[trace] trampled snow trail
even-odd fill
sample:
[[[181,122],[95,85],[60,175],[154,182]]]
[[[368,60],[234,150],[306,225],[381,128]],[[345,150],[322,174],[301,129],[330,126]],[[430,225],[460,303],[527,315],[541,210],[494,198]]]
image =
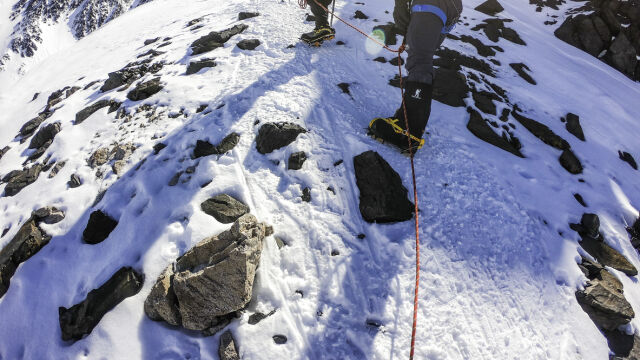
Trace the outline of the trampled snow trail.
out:
[[[409,222],[391,225],[369,225],[360,217],[352,157],[370,149],[377,151],[400,173],[410,187],[409,159],[367,137],[364,129],[372,117],[391,114],[399,104],[400,92],[387,84],[398,68],[371,60],[379,55],[390,59],[394,54],[368,52],[363,37],[339,23],[337,41],[317,49],[295,44],[300,33],[311,27],[293,1],[240,1],[226,2],[157,0],[131,11],[61,52],[25,68],[26,72],[15,84],[8,73],[0,74],[1,147],[9,143],[13,149],[0,160],[0,174],[20,168],[26,146],[12,140],[20,126],[42,109],[50,92],[75,83],[84,85],[122,67],[148,48],[141,46],[146,38],[171,36],[172,42],[156,60],[168,61],[160,73],[166,89],[147,101],[167,111],[151,122],[141,116],[125,123],[102,110],[76,127],[71,121],[77,111],[102,96],[125,101],[125,92],[98,93],[99,84],[72,95],[48,122],[61,121],[63,129],[48,152],[68,163],[54,180],[44,176],[16,196],[0,198],[3,223],[12,226],[0,244],[5,245],[34,208],[55,204],[68,212],[64,222],[45,229],[55,236],[37,255],[20,266],[0,304],[0,359],[210,359],[217,358],[218,336],[206,337],[150,321],[143,313],[143,302],[161,269],[202,239],[227,229],[200,211],[200,202],[223,191],[245,201],[259,220],[269,223],[288,245],[279,250],[274,237],[267,238],[248,312],[231,324],[243,359],[396,359],[408,357],[411,326],[414,265],[413,225]],[[505,52],[496,56],[503,65],[525,57],[539,85],[533,88],[502,66],[495,82],[507,90],[511,99],[567,140],[585,162],[585,184],[563,171],[557,161],[558,153],[524,131],[518,132],[527,159],[520,159],[480,141],[467,131],[467,110],[434,103],[427,144],[416,157],[421,213],[423,267],[416,359],[601,359],[609,356],[606,341],[574,299],[583,278],[574,261],[579,257],[576,240],[567,223],[577,221],[584,210],[573,200],[573,192],[586,194],[594,212],[601,214],[607,239],[638,267],[638,257],[626,238],[621,219],[629,219],[640,202],[639,178],[617,159],[617,147],[640,153],[633,135],[640,133],[639,110],[630,105],[640,94],[639,87],[603,64],[557,40],[525,0],[505,4],[505,16],[518,20],[512,25],[528,42],[527,48],[499,41]],[[57,307],[74,305],[122,266],[135,266],[146,274],[144,289],[109,312],[88,337],[71,345],[61,342]],[[202,35],[234,25],[239,11],[260,11],[260,16],[244,21],[250,28],[219,49],[197,58],[215,57],[219,66],[185,77],[189,44]],[[117,141],[139,145],[121,178],[110,172],[98,180],[85,163],[91,152]],[[310,130],[291,145],[267,155],[257,153],[254,142],[260,124],[275,121],[292,121]],[[120,219],[118,229],[100,245],[83,244],[80,239],[90,212],[99,208]],[[240,144],[229,154],[192,160],[190,156],[197,139],[217,142],[233,130],[241,134]],[[391,19],[392,2],[357,3],[338,2],[336,9],[347,18],[358,9],[382,23]],[[588,143],[570,139],[558,117],[581,109]],[[459,25],[457,33],[465,34],[485,16],[472,10],[480,1],[465,3],[468,26]],[[287,171],[286,158],[295,151],[305,151],[309,158],[301,171]],[[263,44],[252,53],[236,49],[237,40],[259,38]],[[172,187],[166,185],[175,173],[195,165],[193,176]],[[78,189],[65,190],[68,177],[77,171],[86,183]],[[276,313],[255,325],[248,324],[248,316],[255,311],[267,313],[275,308]],[[192,32],[184,27],[189,20],[205,15],[204,28]],[[475,55],[471,46],[447,39],[445,46]],[[625,281],[625,292],[638,293],[636,278]],[[312,188],[310,204],[300,199],[304,187]],[[272,335],[287,335],[287,344],[275,345]],[[160,141],[169,146],[154,156],[152,146]],[[370,20],[353,20],[368,30],[376,23]],[[194,113],[199,104],[209,104],[210,113]],[[351,95],[342,93],[337,84],[349,82]],[[168,117],[183,108],[188,116]],[[585,96],[560,97],[580,90]],[[615,125],[599,120],[615,116]],[[99,192],[106,190],[103,198],[93,205]],[[36,101],[30,102],[34,92],[42,93]]]

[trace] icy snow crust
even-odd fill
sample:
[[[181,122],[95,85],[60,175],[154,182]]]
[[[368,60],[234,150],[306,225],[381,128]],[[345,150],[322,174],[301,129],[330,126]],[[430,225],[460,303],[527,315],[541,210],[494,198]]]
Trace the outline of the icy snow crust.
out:
[[[217,359],[218,336],[204,337],[149,320],[143,313],[143,301],[161,270],[201,239],[227,229],[199,209],[200,202],[223,191],[245,201],[259,220],[269,223],[289,245],[279,250],[273,237],[267,238],[249,310],[231,325],[243,359],[372,359],[407,358],[409,350],[414,275],[413,222],[382,226],[364,223],[360,215],[351,157],[370,149],[378,151],[401,175],[410,189],[409,159],[367,137],[364,130],[372,117],[391,114],[399,102],[399,90],[386,85],[397,68],[370,60],[387,52],[369,53],[361,36],[339,23],[335,26],[346,47],[331,43],[318,49],[300,45],[287,49],[309,25],[294,1],[190,1],[158,0],[128,12],[83,39],[36,63],[22,76],[0,73],[0,145],[13,147],[0,161],[0,174],[21,168],[27,145],[13,140],[21,125],[43,109],[48,94],[62,87],[86,84],[120,68],[148,49],[142,41],[156,37],[174,37],[158,59],[169,62],[160,73],[166,88],[145,102],[163,106],[176,113],[184,106],[188,115],[133,126],[133,133],[118,129],[123,125],[103,108],[79,125],[72,125],[75,113],[99,98],[113,98],[133,107],[125,92],[99,93],[99,83],[70,97],[47,123],[62,121],[62,130],[46,153],[67,164],[53,180],[45,175],[14,197],[1,197],[2,228],[12,226],[0,242],[4,247],[35,208],[51,204],[67,211],[65,221],[45,228],[54,238],[39,253],[19,267],[0,305],[0,359]],[[504,65],[496,80],[529,114],[569,141],[585,166],[584,175],[572,176],[556,161],[560,153],[519,128],[525,159],[517,158],[474,137],[466,128],[468,113],[434,102],[427,144],[416,158],[421,213],[422,269],[416,359],[604,359],[609,355],[605,339],[578,304],[573,293],[586,281],[575,264],[579,257],[577,235],[568,228],[568,222],[577,222],[584,210],[572,197],[581,192],[593,212],[598,212],[607,241],[639,268],[640,262],[623,227],[637,216],[640,200],[638,173],[617,158],[617,149],[640,155],[639,86],[594,58],[554,38],[552,27],[543,27],[544,16],[523,0],[504,1],[504,14],[528,44],[527,48],[500,40],[502,64],[525,61],[539,85],[528,85]],[[71,307],[104,282],[121,266],[134,266],[146,274],[144,289],[109,312],[88,337],[71,345],[61,341],[57,307]],[[190,43],[204,34],[234,25],[239,11],[259,11],[261,16],[244,21],[250,28],[221,48],[200,57],[215,57],[219,66],[185,77]],[[255,150],[256,121],[293,121],[310,130],[292,145],[265,156]],[[119,180],[111,171],[99,180],[85,162],[92,152],[115,142],[133,141],[138,147]],[[108,239],[97,245],[83,244],[80,238],[92,210],[102,209],[121,222]],[[233,130],[241,134],[240,144],[228,155],[190,160],[197,139],[208,139],[214,144]],[[339,0],[336,9],[349,19],[357,8],[382,21],[390,20],[393,2],[368,2],[366,7]],[[573,138],[558,119],[570,111],[580,114],[587,142]],[[621,276],[627,298],[640,314],[640,286],[635,278]],[[286,171],[288,154],[305,150],[310,158],[301,171]],[[472,10],[480,0],[465,2],[469,26],[457,26],[458,34],[466,33],[485,16]],[[198,169],[189,183],[167,186],[174,173],[196,164]],[[254,52],[239,51],[234,44],[247,38],[259,38],[263,44]],[[275,308],[278,312],[256,325],[248,325],[248,316],[255,311],[268,312]],[[205,27],[193,32],[185,28],[186,21],[205,15]],[[79,173],[85,185],[67,190],[66,183],[72,173]],[[475,55],[475,48],[447,39],[444,45]],[[311,204],[299,199],[305,186],[313,188]],[[350,98],[335,85],[342,82],[352,83]],[[271,338],[278,333],[288,337],[288,343],[277,346]],[[195,114],[195,109],[204,102],[217,111]],[[169,146],[154,156],[152,146],[160,141]],[[635,332],[640,324],[637,316],[627,330]],[[99,192],[109,189],[102,200],[92,206]],[[370,28],[373,23],[355,19],[355,23]],[[42,94],[31,103],[34,91]]]

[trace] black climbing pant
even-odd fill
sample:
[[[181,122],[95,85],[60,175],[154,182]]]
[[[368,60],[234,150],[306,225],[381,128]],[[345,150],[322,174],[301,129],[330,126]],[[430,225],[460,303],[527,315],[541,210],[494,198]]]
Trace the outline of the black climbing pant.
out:
[[[315,28],[318,29],[322,27],[329,27],[328,17],[328,13],[313,0],[308,0],[308,4],[311,10],[311,11],[315,18]],[[332,1],[333,0],[315,0],[324,6],[328,8]]]

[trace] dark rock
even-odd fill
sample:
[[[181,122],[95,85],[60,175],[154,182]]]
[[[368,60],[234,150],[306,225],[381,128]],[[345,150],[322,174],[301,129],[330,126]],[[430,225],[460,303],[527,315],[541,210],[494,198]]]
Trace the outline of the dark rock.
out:
[[[165,54],[165,52],[157,51],[159,50],[150,49],[150,50],[137,56],[137,58],[141,58],[143,57],[150,56],[151,58],[156,57],[160,55]]]
[[[289,158],[288,161],[288,169],[291,170],[300,170],[307,159],[306,153],[303,151],[300,152],[292,153]]]
[[[537,82],[526,72],[531,70],[530,69],[526,64],[522,63],[511,63],[510,65],[517,73],[520,77],[529,83],[533,85],[537,85]]]
[[[70,188],[76,188],[82,185],[82,182],[80,178],[77,174],[72,174],[69,181],[67,183]]]
[[[469,88],[466,81],[465,76],[457,71],[443,68],[439,68],[435,70],[435,77],[433,85],[433,99],[447,105],[454,107],[461,107],[466,106],[464,99],[468,96]]]
[[[220,342],[218,352],[220,360],[240,360],[240,358],[236,344],[232,334],[229,329],[222,334],[220,338]]]
[[[607,339],[609,348],[615,355],[612,360],[636,360],[640,359],[640,337],[636,335],[628,335],[618,330],[609,331],[604,329],[603,333]]]
[[[582,165],[580,161],[570,149],[565,149],[561,155],[559,159],[560,164],[570,173],[575,175],[582,173],[583,169]]]
[[[32,139],[28,148],[31,149],[37,149],[42,147],[49,142],[53,140],[56,135],[61,131],[61,126],[59,122],[57,122],[48,125],[40,129],[35,135]]]
[[[191,75],[197,73],[202,69],[204,68],[208,68],[217,66],[217,63],[213,60],[215,59],[200,59],[202,60],[194,61],[190,62],[188,66],[186,71],[186,75]]]
[[[585,137],[583,131],[583,130],[579,121],[579,116],[576,115],[572,113],[568,113],[566,117],[566,128],[568,132],[569,132],[579,139],[583,141],[585,141]]]
[[[394,57],[389,61],[389,65],[390,64],[397,67],[399,65],[404,65],[405,62],[403,61],[405,60],[400,57]]]
[[[57,223],[61,221],[65,218],[65,213],[57,208],[52,206],[48,206],[39,209],[33,212],[32,216],[37,222],[42,223],[49,224],[53,224]]]
[[[308,132],[306,130],[297,124],[286,122],[281,122],[277,123],[267,123],[261,126],[256,137],[256,146],[259,153],[264,154],[270,153],[276,150],[286,146],[293,142],[299,134]]]
[[[253,50],[258,47],[261,43],[258,39],[245,39],[238,42],[237,47],[242,50]]]
[[[69,308],[59,307],[59,321],[62,334],[62,338],[65,342],[70,340],[75,341],[79,340],[85,335],[89,334],[102,318],[105,314],[114,308],[126,298],[136,295],[142,287],[145,276],[128,267],[123,267],[116,272],[109,280],[97,289],[90,291],[84,301]]]
[[[316,19],[315,16],[310,14],[306,14],[305,21],[310,22],[315,22]]]
[[[486,14],[490,16],[493,16],[503,11],[504,9],[501,5],[497,0],[488,0],[483,3],[474,9],[478,11]]]
[[[202,17],[190,20],[186,25],[186,27],[190,27],[203,21],[204,20],[204,16]]]
[[[309,187],[305,187],[302,192],[302,197],[301,197],[303,202],[311,202],[311,190]]]
[[[117,221],[102,211],[98,210],[91,213],[87,226],[83,233],[83,239],[85,243],[92,244],[96,244],[105,240],[118,224],[118,221]]]
[[[221,155],[226,153],[234,148],[238,143],[241,136],[237,133],[233,132],[225,137],[218,145],[213,145],[207,141],[199,140],[197,142],[193,154],[193,158],[197,158],[205,156],[214,155]]]
[[[259,16],[261,14],[258,12],[240,12],[238,16],[238,20],[243,20]]]
[[[361,11],[360,10],[356,10],[354,15],[354,19],[361,19],[365,20],[369,18],[368,16]]]
[[[122,86],[128,86],[147,73],[156,73],[163,68],[164,64],[160,62],[150,65],[144,62],[135,62],[129,64],[122,69],[108,74],[108,78],[100,89],[101,92],[105,92]]]
[[[475,104],[478,109],[487,114],[493,115],[497,115],[497,109],[495,104],[492,100],[498,98],[494,94],[485,91],[479,92],[473,91],[472,95]]]
[[[606,243],[599,230],[600,226],[599,218],[596,214],[586,213],[582,216],[580,224],[571,224],[571,228],[579,233],[581,237],[580,243],[584,250],[604,266],[608,266],[620,271],[630,276],[634,276],[638,273],[636,268],[621,254]]]
[[[207,109],[208,107],[208,105],[206,104],[202,104],[196,109],[196,113],[200,113]]]
[[[45,112],[46,111],[47,111],[52,107],[56,105],[62,101],[63,99],[64,92],[68,87],[52,92],[54,93],[51,93],[47,100],[47,104]]]
[[[254,325],[258,323],[268,317],[274,314],[275,314],[276,310],[275,309],[273,310],[267,314],[262,314],[264,313],[257,312],[249,316],[248,322],[250,325]]]
[[[168,266],[153,287],[145,302],[145,312],[152,320],[163,320],[174,325],[179,325],[187,329],[204,331],[207,335],[211,335],[225,325],[234,317],[236,312],[244,308],[251,301],[255,272],[260,260],[263,240],[267,233],[266,226],[256,220],[254,216],[247,214],[237,220],[230,229],[216,236],[204,239],[178,259],[176,263]]]
[[[3,178],[3,182],[7,182],[4,192],[6,196],[13,196],[19,193],[22,189],[36,181],[42,169],[42,165],[38,164],[35,164],[31,167],[20,171],[13,171]]]
[[[386,63],[387,61],[385,57],[379,56],[381,57],[375,57],[377,58],[373,59],[374,61],[382,63]]]
[[[484,57],[495,56],[496,54],[495,50],[491,47],[487,46],[478,39],[471,36],[465,35],[461,35],[460,40],[466,43],[470,44],[475,47],[479,55]]]
[[[288,245],[283,239],[277,236],[274,237],[277,245],[279,249],[281,249],[286,246]]]
[[[398,174],[378,153],[372,151],[368,151],[354,157],[354,163],[356,183],[360,191],[359,204],[359,208],[362,216],[365,221],[383,223],[398,222],[412,219],[414,209],[413,205],[407,198],[408,191],[402,183],[402,180]]]
[[[5,154],[10,150],[10,147],[8,146],[3,147],[5,148],[0,149],[0,158],[1,160],[4,155]]]
[[[632,77],[634,75],[636,67],[638,63],[636,52],[636,50],[628,39],[624,32],[620,32],[611,45],[606,55],[607,60],[612,66],[628,76]]]
[[[24,138],[31,136],[40,125],[47,117],[45,113],[40,113],[38,116],[28,121],[23,125],[19,131],[19,134]]]
[[[288,340],[286,336],[282,335],[274,335],[273,338],[274,342],[279,345],[285,344],[287,341]]]
[[[190,55],[196,55],[204,53],[215,49],[222,46],[232,37],[245,31],[249,26],[245,24],[240,24],[233,27],[220,32],[216,32],[214,31],[198,39],[191,44],[192,54]]]
[[[18,231],[14,238],[0,250],[0,298],[6,293],[9,287],[11,278],[20,264],[33,256],[49,242],[51,237],[39,228],[37,219],[32,216]]]
[[[149,39],[145,40],[144,43],[145,46],[149,45],[156,42],[161,38],[159,37],[151,39]]]
[[[588,207],[588,206],[584,200],[581,194],[575,192],[574,197],[583,207]]]
[[[576,291],[576,297],[578,302],[594,323],[599,327],[606,330],[614,330],[623,325],[628,324],[635,315],[631,306],[625,298],[623,294],[623,288],[621,283],[605,269],[601,269],[597,274],[592,274],[585,289]]]
[[[61,162],[58,162],[53,165],[51,170],[49,173],[48,178],[54,178],[59,172],[66,164],[65,160]]]
[[[467,128],[470,132],[480,139],[488,143],[511,153],[519,157],[524,158],[524,155],[519,150],[519,146],[515,143],[496,134],[476,110],[470,109],[470,117]]]
[[[163,143],[158,143],[153,146],[154,154],[156,155],[163,149],[167,147],[167,145]]]
[[[203,202],[201,205],[201,209],[207,214],[213,217],[220,222],[225,224],[232,223],[250,211],[249,207],[240,201],[227,194],[220,194]]]
[[[35,101],[38,97],[40,94],[41,93],[36,92],[36,94],[35,92],[31,101]]]
[[[556,134],[550,129],[545,125],[538,122],[532,119],[526,117],[522,115],[515,108],[511,115],[530,132],[535,136],[546,144],[560,150],[570,150],[570,144],[565,140],[561,137]]]
[[[434,65],[446,69],[460,71],[464,67],[476,70],[492,77],[496,76],[495,72],[490,64],[480,59],[462,54],[454,50],[446,48],[441,48],[436,53],[437,57],[434,61]],[[437,81],[438,78],[438,71],[436,69],[435,77]],[[464,79],[464,74],[460,76]]]
[[[162,90],[163,86],[160,81],[160,78],[156,78],[139,84],[127,94],[127,98],[132,101],[138,101],[146,99],[152,96]]]
[[[112,100],[110,103],[107,113],[111,113],[117,111],[123,103]]]
[[[350,84],[348,83],[339,83],[337,86],[340,88],[343,93],[351,95],[350,94],[350,88],[349,90]]]
[[[507,40],[514,43],[520,45],[525,46],[527,45],[525,41],[521,39],[521,38],[517,32],[513,29],[506,27],[502,29],[502,37]]]
[[[633,169],[638,170],[638,166],[635,160],[631,154],[627,152],[618,151],[619,157],[622,160],[628,163]]]

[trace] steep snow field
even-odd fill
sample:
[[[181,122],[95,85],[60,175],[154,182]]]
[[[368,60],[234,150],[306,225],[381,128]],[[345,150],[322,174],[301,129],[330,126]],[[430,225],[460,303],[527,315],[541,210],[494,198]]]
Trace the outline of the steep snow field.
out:
[[[0,161],[0,175],[19,168],[28,155],[27,145],[13,139],[22,125],[43,110],[49,93],[64,87],[100,82],[69,97],[45,124],[61,120],[62,130],[46,153],[67,164],[53,180],[45,175],[13,197],[0,197],[1,229],[11,227],[0,243],[4,247],[33,210],[50,204],[66,211],[65,221],[44,228],[54,239],[37,254],[20,266],[0,304],[0,359],[217,359],[218,335],[208,338],[147,319],[142,304],[160,271],[199,241],[229,228],[200,211],[200,202],[223,191],[243,200],[259,220],[269,223],[289,245],[279,249],[273,236],[266,240],[249,310],[230,325],[243,359],[395,359],[408,357],[411,328],[414,267],[413,222],[382,225],[364,223],[360,214],[352,158],[365,150],[377,150],[403,177],[405,186],[411,189],[409,159],[367,137],[364,129],[373,117],[391,114],[399,104],[400,92],[387,84],[398,68],[371,59],[394,56],[382,50],[372,53],[362,36],[338,22],[335,27],[343,46],[330,42],[321,48],[287,47],[312,27],[295,1],[195,1],[157,0],[134,9],[76,43],[66,43],[50,55],[26,60],[25,73],[0,72],[0,147],[12,147]],[[561,152],[546,145],[518,125],[517,134],[523,145],[524,160],[483,142],[467,131],[467,110],[434,102],[427,144],[416,157],[422,238],[422,273],[416,359],[606,359],[610,353],[605,339],[577,302],[574,294],[586,281],[576,264],[579,260],[578,235],[568,228],[586,211],[599,214],[607,241],[639,268],[640,260],[624,228],[636,219],[640,205],[639,173],[618,159],[618,149],[640,156],[640,85],[588,55],[556,39],[544,13],[536,13],[526,0],[511,0],[500,15],[516,20],[510,24],[528,44],[524,47],[500,39],[497,58],[502,64],[495,80],[525,112],[568,140],[585,167],[583,175],[570,175],[557,162]],[[143,46],[144,39],[172,37],[157,60],[168,62],[159,73],[166,87],[147,101],[166,110],[152,122],[140,116],[127,123],[102,109],[79,125],[71,123],[78,111],[99,98],[114,99],[136,107],[123,91],[98,92],[106,77],[154,46]],[[132,266],[146,274],[144,289],[109,312],[89,336],[71,345],[62,341],[57,308],[77,304],[122,266]],[[259,11],[261,16],[242,21],[250,27],[220,48],[196,58],[215,57],[217,66],[186,77],[190,43],[206,33],[234,26],[239,11]],[[255,149],[257,122],[292,121],[310,130],[290,146],[262,156]],[[86,161],[97,148],[132,141],[137,147],[121,177],[108,170],[98,179]],[[108,239],[97,245],[84,244],[80,238],[92,210],[103,209],[121,222]],[[233,130],[242,135],[239,145],[229,154],[191,160],[192,148],[200,138],[216,143]],[[349,19],[357,8],[383,23],[391,20],[391,1],[338,2],[335,10]],[[487,16],[472,10],[481,0],[465,1],[464,21],[453,33],[474,35],[490,44],[483,34],[469,30]],[[582,142],[568,133],[559,118],[569,111],[580,115],[587,142]],[[626,298],[640,312],[639,279],[611,270],[624,282]],[[539,85],[529,85],[508,67],[511,62],[526,62]],[[295,151],[305,151],[309,157],[301,171],[287,171],[286,158]],[[262,45],[250,53],[234,47],[240,39],[260,38]],[[190,181],[168,186],[175,173],[196,165]],[[444,46],[475,56],[474,47],[448,39]],[[247,323],[250,312],[277,312],[255,326]],[[75,172],[84,180],[81,188],[67,189],[67,180]],[[192,32],[184,24],[203,15],[205,27]],[[288,343],[278,346],[271,338],[277,334],[287,335]],[[304,187],[312,188],[310,204],[300,199]],[[352,20],[369,31],[376,24],[370,20]],[[169,145],[156,156],[151,148],[159,141]],[[583,209],[572,194],[581,193],[590,208]],[[640,321],[637,316],[628,327],[628,333],[638,332]],[[342,93],[337,83],[349,82],[351,95]],[[194,113],[200,104],[209,104],[210,113]]]

